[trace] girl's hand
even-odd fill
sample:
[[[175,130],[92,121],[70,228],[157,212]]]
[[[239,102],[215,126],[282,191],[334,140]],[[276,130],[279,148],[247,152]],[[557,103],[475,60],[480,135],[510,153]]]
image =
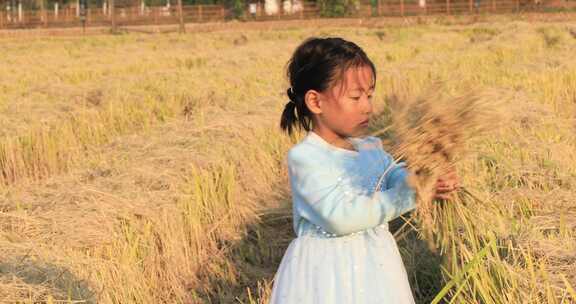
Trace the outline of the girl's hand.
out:
[[[451,198],[453,192],[459,188],[459,180],[455,169],[452,167],[449,171],[439,177],[437,181],[436,186],[435,199],[448,200]]]

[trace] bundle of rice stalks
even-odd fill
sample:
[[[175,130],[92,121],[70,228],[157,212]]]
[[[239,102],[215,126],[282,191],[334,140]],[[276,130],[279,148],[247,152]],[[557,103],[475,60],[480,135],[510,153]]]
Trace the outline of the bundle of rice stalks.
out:
[[[493,101],[498,100],[498,94],[494,91],[480,91],[470,90],[465,94],[455,97],[445,96],[441,84],[435,84],[423,94],[416,98],[403,98],[396,95],[390,97],[389,104],[392,120],[387,140],[392,142],[390,151],[397,161],[405,161],[410,174],[408,182],[417,193],[417,217],[421,222],[423,230],[432,250],[436,250],[432,244],[432,234],[434,230],[434,206],[433,201],[436,190],[436,183],[439,177],[453,168],[455,164],[464,154],[466,142],[492,128],[496,125],[497,117]]]

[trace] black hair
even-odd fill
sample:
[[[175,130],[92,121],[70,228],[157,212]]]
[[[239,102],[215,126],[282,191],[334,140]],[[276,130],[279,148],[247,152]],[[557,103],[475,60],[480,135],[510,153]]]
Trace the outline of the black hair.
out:
[[[285,106],[282,115],[280,124],[281,128],[289,134],[293,133],[295,127],[309,131],[311,130],[312,115],[304,101],[305,94],[310,90],[322,92],[329,88],[333,83],[341,79],[344,72],[351,67],[367,66],[371,68],[375,82],[376,76],[376,70],[373,63],[359,46],[352,42],[339,38],[309,38],[297,47],[287,65],[286,72],[291,86],[287,91],[289,101]]]

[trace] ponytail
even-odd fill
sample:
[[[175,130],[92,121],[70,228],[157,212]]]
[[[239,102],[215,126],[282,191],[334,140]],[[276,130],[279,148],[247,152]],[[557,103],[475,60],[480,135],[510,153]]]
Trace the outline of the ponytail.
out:
[[[310,113],[304,101],[304,98],[297,95],[292,88],[287,89],[287,94],[289,98],[289,102],[285,106],[281,118],[280,126],[282,130],[286,132],[290,135],[294,132],[295,128],[302,129],[310,131],[311,120]]]
[[[282,113],[282,117],[280,119],[280,128],[289,135],[292,135],[296,126],[299,129],[303,129],[310,132],[310,112],[308,108],[304,102],[304,98],[297,95],[293,88],[289,88],[286,93],[290,99],[286,104]]]
[[[281,118],[280,126],[282,130],[286,132],[290,135],[293,133],[294,126],[296,125],[298,118],[297,120],[296,109],[296,104],[291,100],[287,102],[284,108]]]

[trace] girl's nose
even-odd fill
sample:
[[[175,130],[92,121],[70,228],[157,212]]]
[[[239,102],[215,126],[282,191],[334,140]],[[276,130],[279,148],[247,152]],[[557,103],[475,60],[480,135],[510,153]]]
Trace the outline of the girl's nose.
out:
[[[370,98],[366,97],[365,99],[364,108],[364,113],[369,114],[371,114],[373,111],[373,107],[372,102]]]

